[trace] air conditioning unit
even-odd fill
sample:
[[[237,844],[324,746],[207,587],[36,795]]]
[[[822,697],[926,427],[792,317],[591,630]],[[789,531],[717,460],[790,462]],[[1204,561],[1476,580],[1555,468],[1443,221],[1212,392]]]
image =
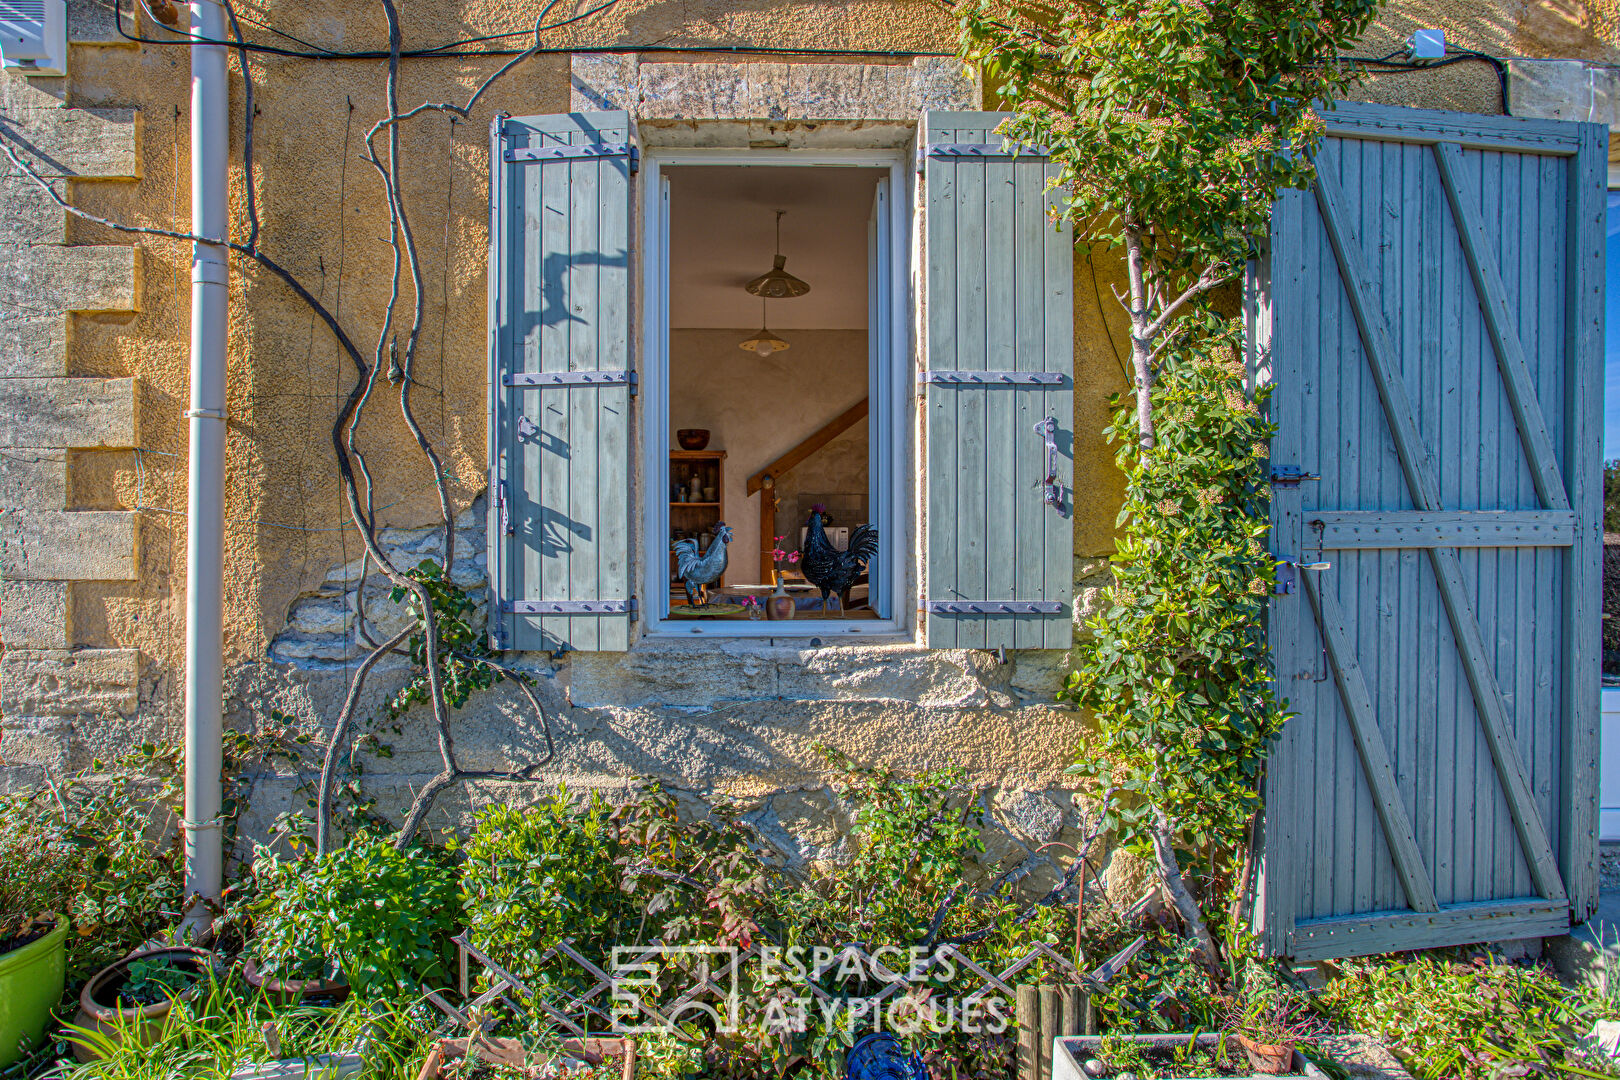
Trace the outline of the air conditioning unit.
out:
[[[67,63],[66,0],[0,0],[0,68],[23,75],[65,76]]]

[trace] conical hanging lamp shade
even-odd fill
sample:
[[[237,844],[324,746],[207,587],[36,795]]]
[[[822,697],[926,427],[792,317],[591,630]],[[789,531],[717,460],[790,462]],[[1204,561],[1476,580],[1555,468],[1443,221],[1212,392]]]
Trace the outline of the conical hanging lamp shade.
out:
[[[739,343],[739,347],[745,351],[753,352],[762,357],[766,357],[789,348],[789,343],[767,329],[765,315],[765,302],[762,298],[762,327],[756,334]]]
[[[778,299],[802,296],[810,290],[810,285],[785,270],[785,256],[780,253],[780,221],[785,212],[778,210],[776,224],[776,252],[772,269],[749,282],[745,287],[749,293],[763,297]]]

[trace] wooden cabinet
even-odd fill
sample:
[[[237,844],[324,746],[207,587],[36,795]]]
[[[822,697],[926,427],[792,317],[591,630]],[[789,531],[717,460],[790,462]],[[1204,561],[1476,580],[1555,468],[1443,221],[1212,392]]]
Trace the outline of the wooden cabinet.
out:
[[[669,493],[671,541],[689,538],[698,540],[700,551],[707,551],[717,524],[724,521],[724,468],[726,453],[721,450],[688,451],[677,450],[669,452]],[[675,575],[674,554],[669,554],[670,604],[674,606],[687,604],[684,590]],[[716,589],[725,583],[725,575],[709,588]]]

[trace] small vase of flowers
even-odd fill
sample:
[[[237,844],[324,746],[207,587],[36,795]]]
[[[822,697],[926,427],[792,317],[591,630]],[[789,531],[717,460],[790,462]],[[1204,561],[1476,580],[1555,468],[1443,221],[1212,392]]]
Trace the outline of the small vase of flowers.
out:
[[[795,611],[795,600],[785,589],[783,567],[797,564],[800,559],[800,551],[785,551],[781,546],[786,536],[776,536],[771,554],[775,568],[773,572],[775,588],[773,592],[765,601],[766,617],[771,620],[784,620],[793,618]]]

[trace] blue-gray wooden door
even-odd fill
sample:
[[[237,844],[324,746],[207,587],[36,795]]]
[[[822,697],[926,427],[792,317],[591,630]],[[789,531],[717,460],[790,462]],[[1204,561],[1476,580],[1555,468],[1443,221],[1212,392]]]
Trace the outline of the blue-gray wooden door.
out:
[[[519,650],[622,650],[628,647],[632,601],[629,582],[629,403],[633,385],[628,346],[631,173],[633,163],[629,114],[606,111],[499,119],[493,128],[491,153],[490,382],[493,407],[489,433],[491,488],[489,529],[490,637],[494,647]]]
[[[1601,449],[1603,218],[1607,134],[1603,127],[1342,104],[1330,114],[1314,189],[1283,196],[1272,221],[1270,256],[1251,280],[1250,309],[1259,376],[1273,382],[1272,519],[1281,593],[1272,598],[1269,630],[1279,692],[1293,713],[1269,762],[1259,919],[1270,950],[1304,959],[1560,933],[1595,907]]]
[[[1038,147],[1014,153],[994,130],[1007,114],[928,112],[923,125],[926,286],[925,442],[926,529],[925,640],[931,648],[1067,648],[1071,643],[1073,509],[1073,244],[1069,227],[1054,227],[1047,214],[1058,194],[1046,190],[1053,167]]]

